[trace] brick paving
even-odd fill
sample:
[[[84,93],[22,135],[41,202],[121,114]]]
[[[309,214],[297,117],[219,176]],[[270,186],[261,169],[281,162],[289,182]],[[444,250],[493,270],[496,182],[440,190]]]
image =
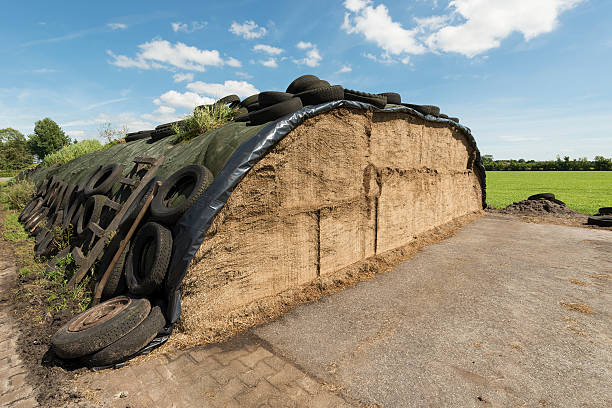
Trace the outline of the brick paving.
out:
[[[16,342],[18,335],[18,329],[12,315],[12,309],[6,300],[11,283],[16,273],[16,268],[11,254],[5,249],[0,249],[0,403],[1,407],[19,408],[34,407],[38,406],[33,388],[26,381],[27,371],[19,356]]]
[[[312,378],[294,365],[275,355],[255,338],[241,336],[225,344],[195,348],[172,355],[168,354],[146,361],[135,361],[122,369],[87,373],[77,380],[77,389],[89,395],[91,402],[97,406],[114,407],[264,407],[351,407],[351,405],[325,385]]]

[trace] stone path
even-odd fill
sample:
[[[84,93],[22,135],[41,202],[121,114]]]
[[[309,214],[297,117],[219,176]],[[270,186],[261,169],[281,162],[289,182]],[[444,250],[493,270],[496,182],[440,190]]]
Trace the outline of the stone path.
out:
[[[77,388],[84,393],[92,393],[91,399],[95,406],[112,407],[313,407],[347,407],[351,406],[329,388],[317,381],[289,362],[271,352],[255,338],[242,336],[224,344],[198,348],[142,362],[134,361],[129,366],[116,370],[109,370],[86,374],[78,380]]]
[[[0,406],[13,408],[38,407],[35,397],[35,393],[31,386],[26,383],[27,372],[18,354],[16,342],[18,335],[18,330],[12,315],[12,309],[6,300],[11,283],[16,273],[16,269],[11,252],[7,254],[5,249],[0,249],[0,256]]]

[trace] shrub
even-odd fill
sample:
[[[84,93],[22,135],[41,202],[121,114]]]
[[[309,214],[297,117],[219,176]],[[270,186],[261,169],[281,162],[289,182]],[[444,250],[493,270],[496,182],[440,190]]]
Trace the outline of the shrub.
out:
[[[201,134],[216,128],[220,127],[234,119],[237,113],[237,109],[221,104],[214,104],[195,108],[192,114],[188,115],[181,123],[173,125],[173,130],[178,134],[174,142],[177,143],[188,141]]]
[[[103,147],[99,141],[91,139],[89,139],[74,144],[68,145],[57,151],[46,156],[43,161],[43,166],[47,167],[56,163],[64,164],[81,156],[89,153],[101,150]]]
[[[10,182],[0,188],[0,201],[7,209],[21,211],[32,198],[35,192],[35,187],[33,183],[26,180],[15,182]]]

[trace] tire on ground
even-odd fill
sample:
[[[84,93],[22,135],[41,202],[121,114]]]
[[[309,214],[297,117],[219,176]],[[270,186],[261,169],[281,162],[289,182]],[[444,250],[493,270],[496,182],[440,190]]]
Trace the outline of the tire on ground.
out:
[[[53,336],[51,340],[52,348],[59,357],[66,359],[79,358],[93,353],[115,342],[137,327],[149,314],[152,307],[147,299],[138,299],[125,296],[120,296],[99,304],[81,313],[60,328]]]
[[[162,289],[163,282],[168,268],[172,251],[172,235],[169,229],[159,224],[152,222],[148,222],[137,232],[132,241],[125,265],[125,276],[129,292],[135,295],[149,295]]]
[[[588,217],[588,219],[587,224],[592,225],[594,225],[604,227],[612,227],[612,216],[590,216],[592,217]]]
[[[90,178],[84,188],[84,193],[87,197],[102,194],[107,194],[112,188],[115,182],[121,177],[123,170],[121,166],[117,164],[111,164],[102,167]]]
[[[152,195],[154,188],[156,182],[162,179],[159,177],[154,177],[141,191],[139,194],[130,205],[126,212],[124,214],[120,221],[119,226],[123,226],[133,222],[149,197]]]
[[[150,208],[152,218],[167,225],[171,225],[175,223],[189,207],[191,207],[212,181],[213,177],[212,173],[206,167],[194,164],[184,167],[173,174],[165,180],[152,201]]]
[[[136,353],[152,341],[165,326],[166,322],[165,318],[159,306],[155,306],[151,310],[148,316],[139,325],[124,336],[106,347],[96,352],[86,359],[91,366],[101,366],[113,364],[119,362]]]
[[[124,294],[126,290],[126,284],[124,270],[125,263],[129,249],[129,243],[124,249],[114,266],[102,291],[102,299],[105,300]],[[118,234],[109,244],[107,248],[104,252],[97,268],[97,280],[99,281],[105,272],[116,253],[119,249],[120,244],[122,240],[122,235]]]
[[[612,207],[601,207],[603,208],[599,208],[598,213],[600,215],[612,215]]]
[[[81,212],[79,212],[79,216],[76,225],[76,233],[80,236],[84,235],[90,222],[98,223],[99,222],[104,205],[107,200],[107,197],[103,195],[95,195],[90,197],[89,197],[85,203]]]
[[[528,197],[527,200],[542,200],[542,199],[546,200],[550,200],[555,199],[555,195],[551,193],[538,193],[540,194],[535,194]]]

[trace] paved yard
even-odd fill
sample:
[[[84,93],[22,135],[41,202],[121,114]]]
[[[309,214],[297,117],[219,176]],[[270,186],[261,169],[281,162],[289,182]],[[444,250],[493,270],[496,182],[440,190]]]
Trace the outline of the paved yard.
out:
[[[612,407],[612,297],[609,290],[612,277],[612,232],[559,226],[522,223],[509,217],[487,216],[463,228],[456,236],[425,249],[390,272],[309,305],[298,307],[277,321],[255,329],[227,343],[198,348],[134,363],[125,368],[85,374],[74,387],[91,391],[91,402],[97,406],[129,407],[285,406],[314,407],[367,406],[406,407],[584,407]]]

